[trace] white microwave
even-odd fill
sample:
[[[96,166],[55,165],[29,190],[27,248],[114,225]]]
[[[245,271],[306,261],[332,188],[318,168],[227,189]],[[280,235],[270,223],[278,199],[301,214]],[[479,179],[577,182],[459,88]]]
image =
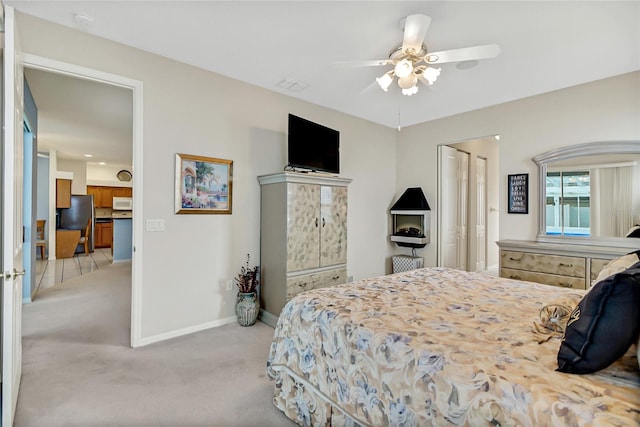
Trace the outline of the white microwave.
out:
[[[132,198],[130,197],[113,197],[112,209],[115,210],[132,210],[133,206]]]

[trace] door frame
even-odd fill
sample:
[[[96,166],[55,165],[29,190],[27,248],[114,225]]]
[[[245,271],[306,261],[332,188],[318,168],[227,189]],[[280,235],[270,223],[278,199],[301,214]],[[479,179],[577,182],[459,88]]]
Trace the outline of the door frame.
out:
[[[142,346],[142,276],[143,272],[142,253],[142,245],[143,229],[142,225],[143,211],[143,194],[142,190],[143,166],[143,82],[138,80],[44,57],[23,52],[22,61],[24,67],[50,72],[80,79],[89,80],[132,90],[133,104],[133,132],[132,136],[133,146],[133,200],[133,210],[138,214],[132,219],[133,233],[131,315],[131,335],[130,340],[132,348]]]

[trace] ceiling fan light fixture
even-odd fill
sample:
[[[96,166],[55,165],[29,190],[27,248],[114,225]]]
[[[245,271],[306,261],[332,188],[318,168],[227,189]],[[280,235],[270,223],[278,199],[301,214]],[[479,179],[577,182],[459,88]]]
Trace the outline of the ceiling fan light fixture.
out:
[[[391,84],[393,80],[393,77],[391,76],[391,72],[386,73],[380,77],[376,78],[376,82],[378,83],[382,90],[386,92]]]
[[[409,89],[417,84],[417,76],[413,73],[409,75],[398,79],[398,85],[403,89]]]
[[[394,72],[395,70],[395,75],[399,78],[403,78],[408,76],[412,74],[413,72],[413,66],[412,62],[407,59],[403,59],[396,64],[395,67]]]
[[[418,91],[418,86],[416,85],[412,87],[407,89],[402,89],[402,94],[408,96],[410,96],[416,94]]]
[[[441,70],[440,68],[436,68],[428,67],[424,70],[423,75],[425,78],[429,83],[429,85],[432,85],[437,79],[440,74]]]

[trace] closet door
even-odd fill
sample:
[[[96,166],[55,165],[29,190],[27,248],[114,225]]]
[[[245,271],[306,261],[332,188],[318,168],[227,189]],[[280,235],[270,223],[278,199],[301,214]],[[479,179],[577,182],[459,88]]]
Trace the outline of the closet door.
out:
[[[320,249],[320,186],[311,184],[287,183],[287,271],[291,272],[319,267]]]
[[[346,263],[347,245],[347,187],[322,186],[320,190],[320,208],[321,226],[320,235],[321,239],[320,248],[320,266],[328,266]]]

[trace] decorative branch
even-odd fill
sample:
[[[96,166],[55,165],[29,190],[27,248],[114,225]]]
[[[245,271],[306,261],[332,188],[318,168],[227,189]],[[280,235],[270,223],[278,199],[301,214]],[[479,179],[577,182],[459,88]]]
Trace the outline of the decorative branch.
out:
[[[259,283],[259,266],[249,267],[250,260],[250,256],[251,255],[247,254],[247,258],[246,267],[244,265],[242,268],[236,279],[236,283],[240,293],[248,293],[255,292]]]

